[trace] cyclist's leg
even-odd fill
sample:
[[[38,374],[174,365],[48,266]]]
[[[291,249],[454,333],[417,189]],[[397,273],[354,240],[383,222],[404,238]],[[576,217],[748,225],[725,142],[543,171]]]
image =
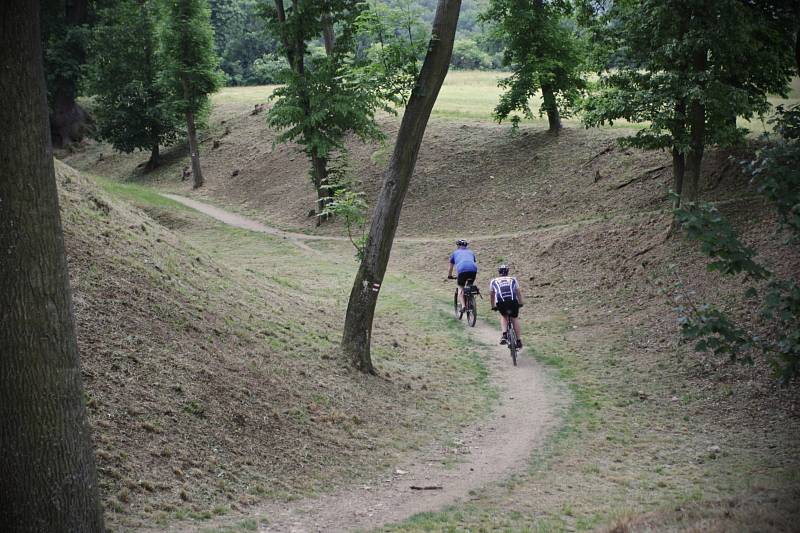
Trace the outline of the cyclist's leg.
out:
[[[517,302],[513,302],[510,310],[510,314],[512,323],[517,340],[518,347],[521,347],[521,331],[520,324],[518,316],[519,312],[519,307]]]
[[[468,279],[474,281],[476,273],[472,272],[463,272],[458,274],[457,279],[457,283],[459,291],[459,299],[460,305],[465,308],[464,287]]]
[[[519,318],[517,317],[513,317],[512,320],[512,324],[517,337],[519,340],[521,337],[521,331],[520,327]]]

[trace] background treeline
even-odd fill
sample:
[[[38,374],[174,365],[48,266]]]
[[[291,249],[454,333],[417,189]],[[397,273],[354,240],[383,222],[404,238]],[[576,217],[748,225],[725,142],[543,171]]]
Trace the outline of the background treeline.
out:
[[[220,66],[225,75],[226,84],[232,86],[273,84],[281,82],[280,71],[287,65],[278,50],[279,46],[277,38],[268,31],[264,16],[265,3],[259,0],[210,0],[211,19],[215,34],[215,49],[220,59]],[[488,4],[488,0],[463,0],[451,64],[454,68],[473,69],[502,69],[502,54],[500,42],[490,34],[487,24],[480,20],[480,14]],[[436,6],[436,0],[371,0],[367,3],[379,9],[386,8],[407,13],[423,27],[430,28]],[[324,43],[320,39],[309,47],[312,54],[323,55]],[[363,38],[360,47],[363,51],[372,44]]]

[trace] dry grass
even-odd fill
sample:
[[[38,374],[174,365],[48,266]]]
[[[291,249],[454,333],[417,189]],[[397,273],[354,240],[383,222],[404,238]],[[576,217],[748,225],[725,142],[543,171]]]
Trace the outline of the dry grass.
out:
[[[374,338],[374,358],[381,377],[366,377],[350,369],[338,351],[338,336],[354,264],[346,247],[326,259],[309,260],[283,241],[215,225],[189,210],[152,200],[148,191],[132,186],[106,185],[117,194],[135,202],[181,230],[180,238],[138,210],[110,197],[82,176],[59,163],[58,170],[68,255],[88,402],[108,523],[122,529],[185,518],[202,519],[223,512],[237,514],[265,498],[293,498],[388,469],[403,452],[446,437],[461,424],[484,414],[492,396],[482,365],[465,343],[437,302],[419,297],[429,290],[412,279],[395,275],[387,281]]]

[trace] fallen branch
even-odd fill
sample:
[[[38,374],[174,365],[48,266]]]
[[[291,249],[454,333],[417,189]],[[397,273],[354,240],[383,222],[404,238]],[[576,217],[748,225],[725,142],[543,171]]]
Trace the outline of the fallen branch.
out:
[[[597,158],[613,150],[615,144],[611,144],[589,159],[584,163],[583,163],[582,167],[586,167],[586,166]]]
[[[647,170],[641,174],[622,183],[614,186],[612,189],[618,190],[638,181],[648,177],[652,174],[657,172],[666,168],[666,164],[661,166],[652,168]]]
[[[441,490],[444,488],[441,486],[419,486],[413,485],[409,487],[413,490]]]

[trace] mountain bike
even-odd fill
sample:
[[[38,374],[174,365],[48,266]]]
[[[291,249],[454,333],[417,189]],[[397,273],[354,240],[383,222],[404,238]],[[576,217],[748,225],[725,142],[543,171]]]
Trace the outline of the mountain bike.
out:
[[[517,356],[519,349],[517,346],[517,340],[516,332],[514,329],[512,319],[509,312],[503,312],[507,320],[507,326],[505,332],[506,342],[510,352],[512,360],[514,366],[517,366]],[[492,310],[498,310],[495,306]],[[522,307],[521,303],[518,307]]]
[[[464,287],[464,297],[465,305],[463,309],[459,309],[458,287],[457,286],[454,295],[454,311],[455,317],[460,321],[465,313],[467,317],[467,324],[471,327],[475,327],[477,316],[477,310],[475,297],[476,295],[481,296],[478,287],[474,285],[472,280],[467,280]],[[450,279],[456,279],[456,278],[450,275]]]
[[[512,360],[514,366],[517,366],[517,353],[518,353],[516,332],[515,332],[510,314],[504,313],[507,319],[506,335],[508,348],[509,348]]]

